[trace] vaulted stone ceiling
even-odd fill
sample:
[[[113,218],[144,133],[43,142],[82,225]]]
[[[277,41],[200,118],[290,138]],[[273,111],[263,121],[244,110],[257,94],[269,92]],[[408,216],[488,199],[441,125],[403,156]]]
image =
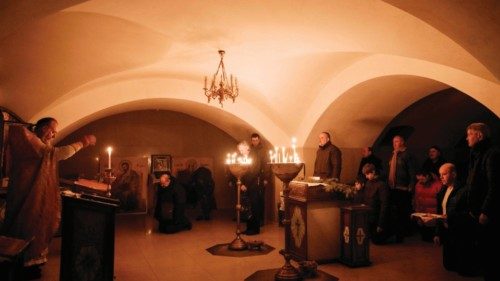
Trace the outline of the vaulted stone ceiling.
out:
[[[140,109],[166,109],[185,113],[210,122],[236,138],[241,138],[242,128],[257,130],[272,143],[284,144],[294,135],[302,146],[314,146],[318,131],[329,130],[335,132],[334,139],[342,147],[358,147],[372,143],[392,118],[412,103],[428,95],[446,88],[453,87],[473,97],[499,116],[500,110],[500,58],[500,9],[498,1],[364,0],[287,1],[283,0],[247,1],[214,0],[210,1],[122,0],[66,1],[7,0],[0,4],[0,105],[10,109],[28,121],[36,121],[39,117],[54,116],[60,120],[61,137],[94,120],[117,113]],[[219,61],[218,49],[226,50],[225,62],[227,71],[237,76],[240,84],[240,95],[233,105],[229,100],[222,109],[215,100],[208,104],[202,92],[204,76],[213,74]],[[335,138],[348,133],[350,138]]]

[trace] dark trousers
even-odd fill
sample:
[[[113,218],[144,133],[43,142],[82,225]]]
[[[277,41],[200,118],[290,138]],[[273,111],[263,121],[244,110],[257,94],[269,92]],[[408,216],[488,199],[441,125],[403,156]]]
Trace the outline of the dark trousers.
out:
[[[213,200],[213,191],[208,190],[199,188],[197,188],[196,191],[197,193],[198,203],[200,206],[200,215],[206,218],[210,218],[210,213],[213,207],[212,208]]]
[[[478,276],[480,272],[480,265],[478,241],[476,235],[478,227],[476,222],[471,217],[467,216],[455,225],[449,225],[449,228],[445,228],[442,235],[443,251],[443,264],[446,269],[455,271],[464,276]]]
[[[393,232],[396,236],[396,239],[400,240],[411,233],[411,218],[410,218],[412,211],[412,194],[409,192],[396,189],[392,189],[390,193],[390,201],[392,221]]]
[[[381,233],[377,232],[377,228],[378,224],[375,222],[371,223],[369,223],[370,239],[371,240],[373,244],[380,245],[385,244],[390,235],[388,231],[384,229]]]
[[[159,231],[163,233],[174,233],[178,232],[182,230],[190,230],[192,226],[191,222],[189,220],[185,215],[184,208],[184,204],[177,204],[174,208],[173,212],[173,216],[168,217],[166,216],[161,216],[157,217],[159,224]]]
[[[265,190],[263,187],[263,183],[260,184],[258,192],[259,195],[258,202],[260,218],[259,219],[260,224],[264,222],[265,220],[264,215],[265,217]]]
[[[479,254],[483,265],[484,279],[486,281],[500,280],[500,270],[499,266],[498,259],[494,257],[500,253],[500,232],[498,229],[499,225],[495,225],[495,222],[491,222],[485,226],[481,225],[478,228],[478,247],[480,252]]]
[[[453,237],[448,229],[443,229],[440,237],[442,245],[442,253],[443,265],[446,270],[451,271],[457,271],[458,265],[458,254],[457,241],[456,237]]]
[[[260,224],[262,215],[261,212],[261,205],[259,188],[256,186],[257,187],[250,188],[247,190],[247,194],[250,206],[251,211],[251,215],[247,221],[247,230],[250,231],[259,232],[260,230]]]
[[[433,242],[433,240],[435,233],[435,229],[434,227],[422,226],[418,226],[418,227],[422,240],[426,242]]]

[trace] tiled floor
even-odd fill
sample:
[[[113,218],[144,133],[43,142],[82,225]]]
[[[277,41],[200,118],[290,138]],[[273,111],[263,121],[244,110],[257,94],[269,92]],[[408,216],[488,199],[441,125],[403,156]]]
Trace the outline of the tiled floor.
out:
[[[216,244],[228,243],[234,239],[235,224],[230,213],[218,211],[211,221],[193,221],[193,230],[170,235],[160,234],[154,230],[155,223],[152,218],[141,215],[118,215],[116,222],[115,260],[115,280],[154,281],[180,281],[185,280],[230,281],[243,280],[257,270],[282,267],[283,258],[278,253],[283,244],[283,228],[278,227],[277,223],[264,225],[260,235],[250,237],[246,239],[259,239],[277,248],[267,255],[247,257],[234,257],[214,256],[204,250]],[[418,236],[407,238],[404,243],[380,246],[372,245],[370,249],[372,265],[368,267],[352,268],[336,263],[321,265],[320,269],[345,281],[377,280],[384,281],[420,280],[424,281],[465,280],[476,281],[482,278],[466,278],[443,269],[441,263],[441,249],[431,244],[420,241]],[[55,238],[51,247],[51,256],[49,262],[44,266],[42,280],[59,281],[60,238]]]

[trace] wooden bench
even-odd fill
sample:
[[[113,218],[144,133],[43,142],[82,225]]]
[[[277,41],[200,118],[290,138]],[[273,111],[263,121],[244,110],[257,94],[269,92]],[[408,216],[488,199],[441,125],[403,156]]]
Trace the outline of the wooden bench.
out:
[[[0,259],[9,264],[9,265],[6,271],[1,273],[0,280],[6,280],[13,281],[22,279],[23,271],[23,256],[24,252],[29,245],[33,239],[27,240],[19,239],[0,235]]]

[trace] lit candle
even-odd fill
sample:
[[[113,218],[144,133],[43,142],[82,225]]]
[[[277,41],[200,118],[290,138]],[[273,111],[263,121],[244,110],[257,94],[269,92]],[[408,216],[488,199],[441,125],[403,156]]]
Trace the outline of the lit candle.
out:
[[[112,147],[108,147],[107,149],[108,155],[108,169],[111,169],[111,159]]]
[[[287,162],[285,150],[285,147],[282,147],[282,162],[286,163]]]
[[[270,162],[273,163],[273,152],[274,151],[270,150],[269,151]]]
[[[207,76],[205,76],[205,81],[204,82],[205,86],[204,88],[206,91],[207,87]]]

